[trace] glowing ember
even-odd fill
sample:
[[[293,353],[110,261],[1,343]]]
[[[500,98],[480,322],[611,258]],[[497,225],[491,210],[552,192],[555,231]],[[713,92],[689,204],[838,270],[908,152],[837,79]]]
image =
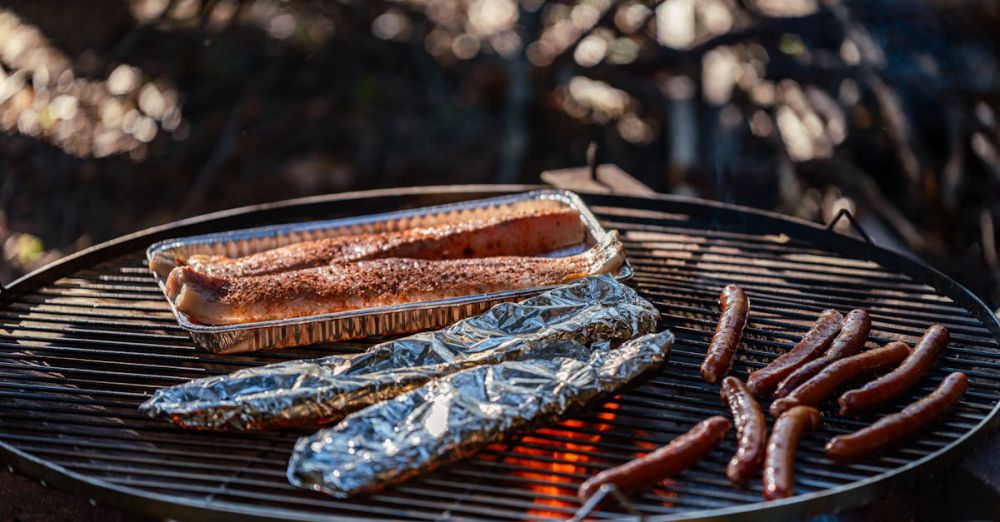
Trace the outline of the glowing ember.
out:
[[[650,489],[650,492],[663,499],[662,504],[663,507],[672,507],[674,503],[670,500],[677,496],[676,492],[665,488],[672,487],[676,482],[671,479],[665,479]],[[637,430],[635,433],[636,438],[632,442],[642,450],[633,454],[635,458],[639,458],[660,447],[660,446],[646,439],[651,438],[649,433],[644,430]]]
[[[535,494],[534,507],[526,512],[526,518],[566,518],[567,510],[574,510],[579,506],[575,496],[577,487],[591,472],[587,464],[593,460],[589,454],[599,450],[595,445],[603,437],[602,433],[611,429],[615,414],[609,411],[598,413],[598,418],[605,422],[584,422],[577,420],[567,420],[554,427],[538,429],[534,434],[523,437],[520,444],[511,452],[526,457],[508,456],[503,462],[526,469],[513,472],[514,476],[528,480],[526,487]],[[604,410],[617,410],[619,405],[615,402],[609,402],[603,405]]]

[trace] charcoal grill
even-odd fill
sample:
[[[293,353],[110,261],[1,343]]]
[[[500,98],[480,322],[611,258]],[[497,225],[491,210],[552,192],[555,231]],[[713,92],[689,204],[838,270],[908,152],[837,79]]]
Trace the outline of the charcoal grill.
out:
[[[170,237],[260,225],[353,215],[483,197],[535,188],[507,186],[389,190],[316,197],[212,214],[137,233],[81,252],[16,281],[0,297],[0,458],[13,468],[57,487],[120,507],[172,519],[323,519],[335,515],[343,518],[544,520],[571,517],[580,507],[574,489],[587,476],[665,443],[710,414],[727,414],[715,388],[700,381],[697,369],[715,324],[719,288],[728,283],[740,283],[752,297],[753,313],[734,373],[743,377],[791,346],[822,309],[865,307],[873,316],[872,344],[898,339],[913,343],[930,323],[942,323],[952,330],[952,343],[932,376],[924,379],[908,400],[929,392],[948,371],[961,370],[970,376],[970,389],[954,413],[912,442],[878,459],[840,466],[823,457],[822,444],[833,435],[856,429],[883,412],[857,420],[835,418],[827,404],[822,431],[803,442],[797,463],[797,497],[763,504],[758,482],[741,491],[727,483],[723,468],[734,447],[732,438],[692,469],[635,499],[635,509],[654,520],[743,516],[755,519],[798,518],[866,503],[900,482],[928,479],[927,474],[952,459],[995,424],[1000,388],[1000,324],[981,301],[945,276],[914,260],[813,224],[745,208],[674,197],[637,198],[595,195],[584,198],[607,228],[620,230],[636,273],[631,284],[661,309],[662,325],[678,335],[669,364],[649,380],[558,425],[489,448],[474,457],[377,494],[339,500],[296,489],[285,481],[285,463],[295,439],[309,431],[217,434],[185,431],[139,414],[135,407],[157,388],[194,378],[282,360],[362,350],[374,339],[266,353],[221,355],[199,352],[178,327],[144,263],[143,252],[150,243]],[[628,513],[611,502],[591,517],[612,520]]]

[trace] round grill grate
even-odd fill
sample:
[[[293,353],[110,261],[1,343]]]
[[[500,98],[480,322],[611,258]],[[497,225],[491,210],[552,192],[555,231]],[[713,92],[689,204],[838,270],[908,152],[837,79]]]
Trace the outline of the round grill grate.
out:
[[[752,315],[734,372],[742,378],[791,346],[824,308],[865,308],[873,315],[871,346],[897,339],[913,343],[928,325],[941,322],[952,331],[952,342],[936,370],[906,400],[928,393],[949,371],[962,370],[971,378],[969,390],[954,413],[918,438],[879,459],[846,466],[832,463],[821,452],[826,439],[868,424],[885,411],[859,419],[840,419],[827,403],[822,430],[802,443],[796,465],[797,498],[762,505],[759,482],[741,491],[728,484],[723,469],[735,446],[732,437],[694,468],[635,499],[637,510],[654,519],[753,513],[764,519],[820,512],[870,500],[897,479],[953,457],[970,436],[991,424],[1000,395],[1000,325],[981,302],[945,277],[915,261],[805,223],[745,209],[676,198],[646,199],[594,195],[584,198],[608,229],[620,230],[636,274],[631,284],[663,312],[661,327],[673,329],[678,339],[668,364],[658,374],[625,393],[561,423],[487,449],[476,456],[378,494],[340,500],[296,489],[286,482],[284,472],[290,448],[305,431],[217,434],[185,431],[139,414],[136,408],[154,389],[199,377],[282,360],[361,351],[374,340],[256,354],[216,355],[199,352],[176,324],[144,264],[143,249],[157,239],[231,228],[365,213],[495,195],[482,189],[441,192],[417,189],[318,198],[214,215],[133,235],[73,257],[15,283],[4,293],[0,329],[0,454],[25,473],[120,506],[172,518],[273,518],[316,519],[328,516],[425,519],[476,518],[507,520],[567,518],[579,508],[574,489],[588,476],[666,443],[709,415],[728,414],[714,387],[700,381],[697,370],[718,316],[717,292],[727,283],[741,284],[752,298]],[[591,515],[597,519],[621,517],[625,512],[612,506]]]

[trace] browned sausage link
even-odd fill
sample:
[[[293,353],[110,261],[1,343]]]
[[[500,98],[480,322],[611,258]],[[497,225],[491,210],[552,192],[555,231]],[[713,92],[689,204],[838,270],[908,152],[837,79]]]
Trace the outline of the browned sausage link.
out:
[[[602,472],[584,482],[578,489],[578,496],[583,499],[590,498],[603,484],[612,484],[625,493],[632,492],[652,485],[663,479],[676,474],[693,465],[714,447],[723,440],[730,427],[729,420],[721,416],[713,416],[703,421],[686,433],[676,438],[666,445],[642,457]]]
[[[926,332],[914,348],[913,352],[893,371],[867,384],[859,389],[848,391],[839,398],[840,414],[844,416],[874,409],[893,400],[917,383],[944,351],[949,339],[949,331],[941,325],[933,325]]]
[[[857,354],[865,344],[870,331],[871,321],[868,313],[861,309],[855,309],[848,313],[838,336],[834,339],[826,353],[822,356],[806,363],[790,374],[780,382],[774,394],[778,398],[785,397],[796,388],[817,374],[825,367],[837,360]]]
[[[781,381],[774,392],[773,397],[779,399],[786,397],[794,390],[800,386],[827,367],[836,360],[828,355],[824,355],[801,366]]]
[[[908,346],[904,343],[896,341],[885,346],[839,360],[823,369],[820,373],[797,388],[786,397],[777,400],[772,403],[769,410],[772,416],[776,417],[791,408],[798,405],[816,406],[840,386],[859,376],[899,365],[911,352]]]
[[[727,476],[731,482],[737,485],[742,485],[758,471],[764,456],[767,439],[767,426],[763,411],[744,383],[736,377],[728,376],[722,382],[721,390],[722,399],[730,406],[736,426],[738,441],[737,451],[727,466]]]
[[[773,390],[779,382],[800,366],[813,359],[823,352],[841,329],[843,317],[838,311],[830,309],[823,312],[812,327],[799,342],[789,351],[783,354],[768,365],[751,373],[747,382],[750,391],[757,397],[762,397]]]
[[[789,497],[794,493],[794,462],[797,445],[802,436],[818,428],[820,424],[820,414],[815,408],[804,406],[799,406],[793,408],[781,415],[775,423],[767,445],[763,476],[763,495],[766,500],[771,500]]]
[[[834,437],[826,446],[826,453],[832,459],[839,462],[851,461],[877,454],[906,438],[950,411],[958,402],[967,388],[967,378],[964,373],[954,372],[946,377],[936,390],[927,396],[907,406],[900,412],[883,417],[870,426],[853,433]]]
[[[745,292],[739,287],[735,285],[727,285],[720,294],[721,315],[701,368],[701,377],[708,383],[716,383],[730,371],[733,363],[732,359],[738,347],[743,331],[748,319],[750,307],[750,302]]]

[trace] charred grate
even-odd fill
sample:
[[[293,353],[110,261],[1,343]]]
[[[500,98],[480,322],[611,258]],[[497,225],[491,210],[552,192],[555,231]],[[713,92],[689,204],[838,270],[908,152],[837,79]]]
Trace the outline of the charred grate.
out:
[[[168,516],[208,519],[223,514],[306,519],[327,516],[428,519],[471,518],[510,520],[567,518],[580,508],[574,490],[588,475],[665,443],[708,415],[728,414],[715,388],[700,381],[697,370],[715,324],[718,290],[727,283],[739,283],[750,293],[754,311],[734,373],[742,377],[791,346],[822,309],[866,307],[874,318],[871,345],[898,339],[913,343],[930,323],[942,323],[952,331],[952,344],[937,369],[910,397],[929,392],[949,370],[967,372],[971,385],[957,412],[911,443],[879,459],[847,466],[834,464],[822,454],[822,444],[832,435],[853,430],[868,420],[835,419],[828,403],[822,432],[803,443],[796,471],[800,501],[785,508],[786,515],[839,486],[856,485],[832,500],[842,506],[871,498],[878,485],[859,482],[885,473],[897,476],[918,461],[962,440],[993,414],[1000,395],[1000,352],[997,323],[983,305],[951,281],[916,262],[812,226],[764,214],[685,200],[657,200],[594,196],[585,198],[607,228],[620,230],[636,274],[631,284],[661,309],[663,326],[678,335],[669,364],[655,377],[565,422],[484,450],[479,455],[378,494],[343,501],[299,490],[286,483],[284,469],[291,446],[304,431],[216,434],[184,431],[142,415],[135,409],[154,389],[193,378],[281,360],[361,350],[372,342],[353,342],[251,355],[218,355],[199,352],[176,324],[145,266],[141,251],[152,241],[176,235],[274,222],[330,217],[332,211],[374,211],[402,206],[440,202],[429,194],[385,196],[351,205],[312,202],[269,211],[240,213],[182,229],[164,229],[89,253],[15,284],[0,312],[0,441],[9,462],[50,481],[87,487],[76,489],[112,502]],[[636,499],[637,508],[647,516],[682,517],[704,510],[760,510],[760,483],[741,491],[728,485],[723,470],[735,444],[731,438],[691,470]],[[594,518],[618,518],[624,513],[608,507]]]

